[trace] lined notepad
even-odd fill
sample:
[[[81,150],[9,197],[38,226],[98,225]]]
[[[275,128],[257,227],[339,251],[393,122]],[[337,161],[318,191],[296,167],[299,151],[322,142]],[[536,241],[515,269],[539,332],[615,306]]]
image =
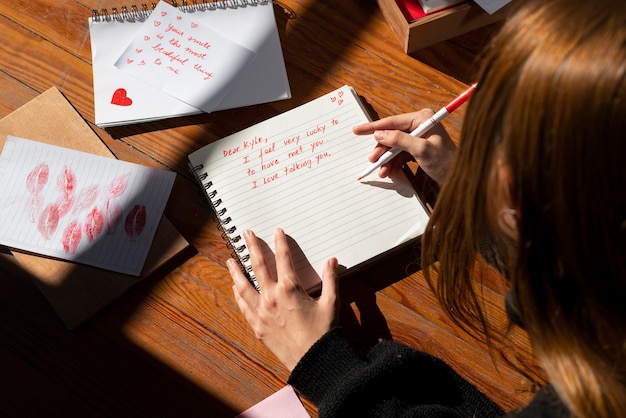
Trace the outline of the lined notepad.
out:
[[[393,180],[379,178],[374,175],[363,181],[357,181],[358,174],[368,163],[367,157],[376,143],[371,137],[353,135],[352,126],[367,122],[369,118],[354,90],[347,85],[315,100],[208,145],[190,155],[189,160],[220,220],[229,242],[244,268],[254,280],[246,249],[240,236],[241,232],[249,229],[268,244],[268,250],[274,248],[273,233],[280,226],[291,239],[295,267],[306,288],[313,290],[318,286],[324,263],[331,256],[337,257],[340,265],[351,269],[422,234],[429,216],[410,183],[403,175]]]
[[[141,272],[175,179],[175,173],[143,166],[16,137],[8,136],[0,158],[0,175],[4,181],[0,185],[0,244],[25,251],[98,267],[117,272],[138,276]]]

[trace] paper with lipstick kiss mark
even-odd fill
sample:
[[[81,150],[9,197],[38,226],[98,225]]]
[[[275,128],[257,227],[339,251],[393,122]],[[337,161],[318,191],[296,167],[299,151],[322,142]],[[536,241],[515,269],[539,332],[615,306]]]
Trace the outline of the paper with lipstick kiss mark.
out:
[[[8,136],[0,160],[0,175],[4,180],[0,185],[0,243],[9,247],[133,275],[140,274],[173,184],[175,173],[19,138]]]
[[[146,21],[137,35],[115,63],[116,67],[159,89],[177,99],[192,106],[207,112],[213,111],[232,88],[239,75],[252,61],[256,54],[250,50],[223,36],[204,25],[198,23],[196,15],[184,13],[165,2],[160,2]]]

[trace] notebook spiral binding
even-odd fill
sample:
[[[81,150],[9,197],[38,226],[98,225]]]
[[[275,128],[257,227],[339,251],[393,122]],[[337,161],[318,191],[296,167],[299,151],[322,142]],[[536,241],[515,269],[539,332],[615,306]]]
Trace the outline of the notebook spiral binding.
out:
[[[117,7],[113,7],[110,12],[104,8],[100,10],[92,10],[92,21],[97,22],[124,21],[132,22],[133,21],[143,21],[151,14],[152,10],[156,7],[156,3],[149,4],[144,3],[140,6],[134,5],[130,6],[130,10],[127,6],[121,6],[119,11]],[[215,1],[205,0],[198,2],[194,0],[190,3],[184,0],[180,4],[175,0],[169,2],[174,6],[185,12],[191,13],[191,12],[244,7],[249,6],[264,5],[272,1],[270,0],[219,0]]]
[[[237,231],[236,225],[230,225],[232,220],[228,215],[228,209],[222,206],[222,200],[218,197],[219,193],[213,186],[213,182],[207,179],[208,175],[202,171],[203,165],[191,167],[192,173],[203,189],[203,194],[208,201],[217,221],[217,227],[221,234],[222,239],[226,242],[226,246],[233,251],[231,253],[233,259],[237,260],[242,270],[257,290],[260,290],[250,264],[246,264],[250,258],[245,244],[241,243],[242,237]]]

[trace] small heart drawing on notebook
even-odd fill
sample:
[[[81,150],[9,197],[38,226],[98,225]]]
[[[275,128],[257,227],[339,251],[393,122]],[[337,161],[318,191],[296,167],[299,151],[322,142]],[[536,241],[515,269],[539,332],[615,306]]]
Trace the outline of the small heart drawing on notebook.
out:
[[[127,95],[127,94],[126,90],[122,88],[118,88],[113,94],[111,101],[111,104],[122,106],[128,106],[132,105],[133,101]]]

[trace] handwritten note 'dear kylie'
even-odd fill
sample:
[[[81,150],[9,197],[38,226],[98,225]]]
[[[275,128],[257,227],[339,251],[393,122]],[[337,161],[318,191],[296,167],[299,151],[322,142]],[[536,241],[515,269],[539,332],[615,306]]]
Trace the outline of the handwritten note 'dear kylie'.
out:
[[[127,92],[126,90],[122,88],[118,88],[112,95],[111,104],[122,106],[129,106],[133,103],[132,99],[127,96]]]

